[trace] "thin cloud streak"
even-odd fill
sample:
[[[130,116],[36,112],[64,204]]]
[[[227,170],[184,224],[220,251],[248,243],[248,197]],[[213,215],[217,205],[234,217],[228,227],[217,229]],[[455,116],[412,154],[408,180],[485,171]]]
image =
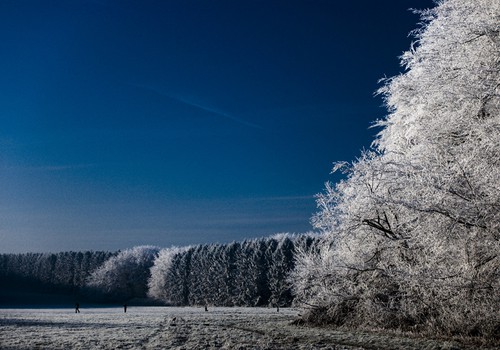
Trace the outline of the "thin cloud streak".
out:
[[[254,123],[230,115],[223,111],[206,106],[200,104],[186,99],[182,97],[171,95],[165,95],[183,103],[214,114],[230,119],[244,125],[254,128],[260,129],[264,129],[263,127]]]
[[[91,168],[96,166],[96,164],[69,164],[67,165],[51,165],[29,166],[21,166],[23,165],[18,166],[16,165],[12,166],[8,166],[7,169],[16,169],[25,170],[42,171],[53,172],[70,170],[83,169]]]
[[[220,116],[224,118],[232,120],[238,123],[252,128],[264,130],[262,126],[234,116],[227,113],[219,109],[214,108],[194,101],[190,99],[184,97],[163,92],[156,88],[149,86],[137,84],[131,84],[132,86],[146,90],[151,91],[162,96],[167,97],[174,100],[195,108]]]

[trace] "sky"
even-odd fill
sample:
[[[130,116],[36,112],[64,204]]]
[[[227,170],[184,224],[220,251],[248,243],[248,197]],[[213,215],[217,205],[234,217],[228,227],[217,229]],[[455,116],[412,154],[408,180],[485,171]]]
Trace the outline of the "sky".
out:
[[[85,0],[40,1],[1,0],[0,13],[0,253],[99,250],[119,250],[139,245],[176,246],[207,243],[223,243],[285,232],[300,233],[311,231],[310,217],[318,211],[314,196],[322,191],[326,181],[337,182],[341,176],[330,173],[335,161],[352,161],[371,144],[377,132],[370,124],[387,114],[380,96],[374,96],[379,79],[402,73],[398,58],[414,40],[408,33],[417,27],[419,17],[407,9],[433,7],[432,0],[377,0],[341,1],[325,0],[283,1],[269,0],[179,0],[175,1]]]

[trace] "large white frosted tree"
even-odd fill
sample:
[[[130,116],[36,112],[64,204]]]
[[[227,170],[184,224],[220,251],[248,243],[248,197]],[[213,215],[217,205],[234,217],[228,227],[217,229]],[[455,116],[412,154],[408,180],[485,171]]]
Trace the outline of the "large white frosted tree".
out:
[[[306,275],[308,269],[315,270],[322,279],[307,286],[297,284],[296,293],[308,303],[318,306],[310,317],[337,324],[419,329],[435,332],[493,336],[500,328],[497,313],[500,308],[500,9],[500,0],[447,0],[438,2],[436,8],[422,12],[423,26],[415,32],[416,44],[400,58],[406,73],[386,80],[379,92],[385,99],[389,114],[376,124],[382,128],[371,149],[352,164],[340,164],[333,170],[344,169],[348,178],[334,186],[328,185],[324,194],[318,197],[319,213],[312,219],[315,225],[326,233],[327,239],[315,257],[304,254],[297,265],[296,278]]]

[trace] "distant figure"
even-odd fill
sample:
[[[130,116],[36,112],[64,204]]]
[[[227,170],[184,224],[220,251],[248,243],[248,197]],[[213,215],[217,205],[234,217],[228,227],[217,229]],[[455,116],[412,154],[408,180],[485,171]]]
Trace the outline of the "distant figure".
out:
[[[75,306],[75,313],[80,313],[80,307],[79,303],[76,303]]]
[[[127,304],[125,304],[123,305],[124,309],[124,313],[128,312],[127,311]]]
[[[277,305],[277,312],[279,312],[280,308],[279,310],[279,305]]]
[[[204,307],[206,312],[208,312],[208,308],[206,304],[205,307]]]

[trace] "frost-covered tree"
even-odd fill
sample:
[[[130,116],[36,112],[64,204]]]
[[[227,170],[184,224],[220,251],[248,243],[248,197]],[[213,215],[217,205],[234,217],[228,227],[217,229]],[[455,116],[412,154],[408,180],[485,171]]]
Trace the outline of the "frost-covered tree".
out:
[[[235,263],[235,276],[233,281],[234,285],[234,294],[232,301],[234,305],[247,306],[254,305],[258,297],[258,293],[257,286],[253,278],[252,273],[256,266],[252,258],[254,255],[254,247],[255,241],[251,240],[244,240],[240,245]]]
[[[271,241],[276,242],[276,245],[269,245],[269,248],[274,248],[271,252],[271,259],[267,273],[268,277],[267,277],[270,293],[269,304],[280,307],[289,306],[292,300],[291,293],[291,287],[289,277],[290,272],[294,267],[294,244],[291,238],[287,235],[280,234],[273,236]]]
[[[265,305],[264,299],[265,297],[261,292],[266,289],[263,283],[265,282],[263,279],[265,272],[263,268],[265,248],[266,244],[262,244],[261,240],[247,240],[242,243],[239,257],[236,263],[237,274],[234,281],[236,294],[234,298],[236,305],[252,306]]]
[[[166,272],[165,282],[166,281],[165,289],[166,297],[167,298],[159,300],[177,305],[189,305],[190,294],[189,284],[189,280],[191,276],[192,256],[195,250],[194,246],[187,249],[172,256],[170,266]]]
[[[100,295],[105,299],[123,301],[134,297],[141,298],[146,296],[148,289],[148,281],[150,277],[150,270],[160,250],[158,247],[150,246],[139,246],[121,252],[108,260],[88,278],[87,287],[98,296]]]
[[[171,302],[171,296],[169,292],[170,285],[169,284],[169,272],[172,268],[172,263],[174,256],[189,249],[189,247],[172,247],[160,250],[157,257],[154,261],[153,265],[150,270],[151,275],[148,281],[148,296],[151,298],[166,302]]]
[[[498,336],[499,323],[496,310],[500,309],[500,202],[500,156],[500,0],[440,0],[436,8],[422,12],[423,26],[415,32],[417,43],[401,57],[406,73],[387,80],[379,92],[385,99],[390,114],[376,124],[382,128],[371,149],[352,164],[338,163],[334,170],[344,169],[348,178],[335,186],[327,185],[325,193],[317,198],[321,210],[312,220],[327,236],[316,254],[301,254],[296,273],[296,292],[305,302],[316,306],[310,318],[341,325],[404,328],[451,334]],[[306,279],[310,280],[309,286],[302,283]],[[320,279],[311,278],[315,272]]]
[[[214,262],[213,251],[214,247],[210,245],[200,245],[193,250],[190,269],[190,274],[187,281],[188,285],[189,293],[188,303],[191,305],[205,305],[212,302],[212,300],[207,300],[207,296],[212,296],[213,285],[212,280],[213,276],[209,272]]]

